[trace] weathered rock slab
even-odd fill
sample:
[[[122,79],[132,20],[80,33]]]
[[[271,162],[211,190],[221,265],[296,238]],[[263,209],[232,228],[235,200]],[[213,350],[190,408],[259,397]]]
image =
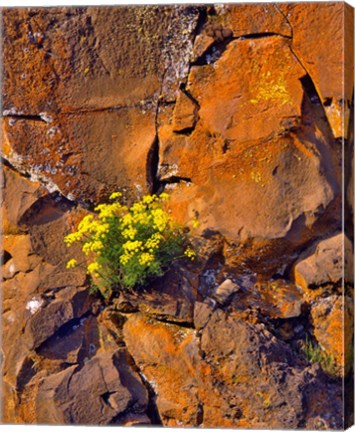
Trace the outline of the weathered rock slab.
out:
[[[77,370],[76,366],[72,366],[59,373],[45,378],[40,386],[37,397],[37,423],[62,424],[82,424],[105,425],[112,423],[117,417],[128,409],[139,414],[144,413],[147,405],[147,393],[137,374],[132,371],[127,363],[126,355],[124,351],[113,353],[103,353],[99,354],[87,362],[82,369]]]
[[[304,289],[320,286],[326,284],[337,284],[342,278],[344,269],[342,260],[344,243],[350,241],[341,233],[319,242],[316,247],[313,253],[307,252],[305,254],[295,265],[293,271],[295,283]]]

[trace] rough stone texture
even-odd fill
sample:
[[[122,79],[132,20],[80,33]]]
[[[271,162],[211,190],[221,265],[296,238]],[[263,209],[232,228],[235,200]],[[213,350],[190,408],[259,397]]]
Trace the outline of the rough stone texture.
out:
[[[77,370],[75,366],[70,367],[59,373],[46,378],[40,386],[37,397],[37,419],[39,423],[60,424],[79,424],[108,425],[117,416],[123,413],[129,408],[138,413],[145,410],[147,403],[147,393],[140,381],[138,375],[131,371],[127,363],[124,351],[120,352],[99,354],[87,362],[82,369]]]
[[[228,427],[244,427],[248,425],[255,428],[297,428],[302,424],[306,427],[311,423],[314,412],[309,418],[303,414],[307,408],[309,395],[306,399],[306,405],[303,401],[303,395],[308,394],[307,387],[322,386],[325,404],[330,407],[329,397],[336,387],[321,385],[322,379],[318,373],[311,369],[306,370],[286,344],[279,341],[268,332],[262,324],[252,325],[218,309],[212,316],[202,333],[201,342],[201,349],[204,353],[201,374],[202,389],[199,394],[203,402],[204,414],[203,425],[209,427],[223,426]],[[326,411],[318,408],[319,415],[329,428],[336,419],[338,410],[341,409],[341,395],[334,393],[334,402],[330,416],[333,420],[328,420]],[[212,374],[216,381],[210,379]]]
[[[80,290],[76,287],[69,287],[60,291],[56,298],[47,305],[42,307],[27,321],[24,335],[25,341],[28,345],[30,349],[36,348],[43,342],[51,336],[62,326],[75,318],[79,318],[89,311],[92,301],[88,296],[88,290],[84,288]]]
[[[352,98],[353,87],[347,84],[343,87],[344,83],[351,83],[353,74],[352,67],[343,69],[343,60],[344,56],[350,59],[353,49],[353,44],[345,45],[343,27],[351,21],[354,13],[351,9],[332,1],[320,9],[316,5],[288,4],[280,5],[280,9],[284,12],[293,30],[293,49],[307,71],[311,76],[324,105],[326,113],[335,137],[347,136],[348,122],[350,112],[349,103]],[[344,71],[344,79],[334,80],[334,76],[342,77]],[[343,128],[342,121],[343,110],[344,110],[345,122]],[[322,42],[320,47],[317,42],[321,34]],[[352,32],[351,25],[347,25],[347,31]],[[332,55],[329,57],[329,47],[332,47]],[[342,93],[345,88],[345,94]],[[344,98],[346,102],[343,104]]]
[[[33,182],[29,181],[13,170],[3,165],[2,176],[2,185],[3,193],[1,198],[2,200],[2,214],[3,232],[5,235],[10,234],[17,234],[21,232],[21,218],[23,215],[39,197],[45,193],[45,189],[37,182]],[[15,196],[18,199],[14,199]]]
[[[257,40],[239,40],[231,42],[221,57],[212,65],[196,66],[191,69],[187,89],[200,106],[198,123],[192,133],[186,136],[173,133],[171,125],[167,124],[159,129],[160,149],[160,164],[159,175],[166,180],[170,177],[188,179],[189,183],[180,182],[172,194],[171,207],[174,214],[185,222],[198,213],[202,229],[207,227],[220,231],[228,237],[236,239],[260,238],[275,239],[284,237],[303,221],[303,232],[315,222],[317,214],[327,207],[334,198],[337,187],[329,163],[320,158],[318,146],[321,141],[326,158],[328,150],[324,135],[319,131],[318,144],[302,125],[306,115],[303,105],[304,92],[299,79],[305,74],[283,37],[275,36]],[[245,81],[244,74],[231,74],[230,69],[237,70],[243,69],[249,79]],[[199,160],[198,171],[191,164],[191,160]],[[280,204],[287,195],[287,206]],[[323,171],[328,164],[326,176]]]
[[[353,353],[352,343],[353,333],[353,327],[351,324],[354,318],[353,300],[347,296],[343,297],[334,295],[323,299],[318,300],[312,308],[311,313],[314,329],[314,334],[317,340],[326,353],[333,358],[339,369],[340,375],[345,375],[349,370],[351,366],[351,361]]]
[[[181,327],[171,324],[150,320],[141,315],[136,314],[128,319],[124,327],[124,335],[127,347],[141,371],[156,393],[156,402],[160,417],[166,426],[197,426],[198,397],[197,392],[196,362],[197,358],[197,343],[195,333],[190,329]]]
[[[216,300],[222,305],[228,301],[228,299],[230,299],[232,295],[239,291],[240,287],[230,279],[226,279],[223,283],[218,286],[214,291],[212,297]]]
[[[194,128],[197,121],[197,117],[198,105],[190,98],[184,92],[180,91],[177,97],[173,117],[173,132],[182,132]]]
[[[343,37],[344,13],[343,5],[334,2],[325,5],[320,8],[316,5],[292,4],[288,4],[280,5],[280,8],[284,13],[293,29],[293,49],[301,59],[306,68],[312,77],[323,98],[332,97],[336,99],[343,97],[342,90],[342,81],[332,79],[333,76],[342,76]],[[334,47],[333,54],[329,60],[329,49],[330,45]],[[320,33],[324,42],[321,47],[317,42],[317,37],[319,41]],[[323,69],[325,64],[327,65],[326,70]],[[347,99],[352,96],[346,95]]]
[[[224,7],[221,5],[215,5],[217,16],[210,16],[211,25],[206,27],[209,32],[220,23],[225,28],[231,29],[234,37],[262,34],[276,34],[291,37],[292,31],[289,22],[277,5],[273,4],[245,4],[237,5],[229,4]]]
[[[261,428],[339,429],[343,427],[342,376],[350,377],[352,330],[346,332],[347,350],[343,351],[343,329],[353,329],[351,258],[346,259],[346,286],[341,285],[342,150],[340,138],[345,137],[347,160],[351,161],[352,127],[347,128],[352,87],[350,62],[347,69],[344,96],[341,77],[343,22],[351,22],[352,12],[341,3],[319,4],[252,4],[203,6],[43,8],[4,9],[3,140],[2,207],[4,236],[2,297],[4,422],[21,423],[187,426]],[[62,239],[98,201],[105,201],[110,193],[119,189],[128,203],[147,192],[169,192],[171,216],[184,223],[196,218],[201,222],[190,240],[197,259],[176,261],[165,275],[144,289],[106,300],[88,295],[88,278],[84,269],[65,269],[69,258],[83,259],[77,248],[66,248]],[[330,377],[321,364],[310,364],[301,348],[309,337],[337,362],[339,375]],[[352,53],[351,33],[347,33],[343,55]],[[353,209],[350,181],[346,183],[349,209]],[[345,236],[345,248],[350,258],[353,247]],[[345,220],[348,239],[353,239],[349,220]]]
[[[124,190],[134,198],[138,192],[147,191],[150,185],[146,170],[146,163],[155,138],[155,115],[159,95],[172,99],[176,97],[179,82],[187,72],[193,31],[198,16],[196,8],[172,6],[162,7],[86,8],[20,9],[6,10],[4,14],[4,115],[8,117],[2,124],[5,141],[4,156],[14,164],[21,164],[21,169],[49,184],[53,190],[59,190],[71,200],[83,199],[87,201],[96,202],[117,188]]]
[[[300,260],[294,265],[294,278],[296,284],[306,290],[306,289],[329,283],[337,284],[343,276],[343,263],[342,258],[344,243],[350,241],[341,233],[330,238],[320,241],[316,247],[314,253],[306,252],[306,256],[300,258]]]

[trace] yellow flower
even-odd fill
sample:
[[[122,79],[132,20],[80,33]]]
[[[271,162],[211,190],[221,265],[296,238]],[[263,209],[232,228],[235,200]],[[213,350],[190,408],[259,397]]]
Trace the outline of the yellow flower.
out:
[[[153,222],[158,231],[163,232],[167,225],[169,220],[169,216],[161,209],[160,208],[152,210]]]
[[[130,227],[122,231],[122,233],[123,237],[127,239],[134,240],[135,235],[137,234],[137,230],[134,228],[130,226]]]
[[[148,205],[155,201],[157,199],[156,195],[147,195],[143,197],[142,201],[144,204],[148,204]]]
[[[137,202],[132,205],[130,209],[133,214],[143,212],[145,211],[145,207],[143,203],[139,202]]]
[[[198,219],[196,218],[192,220],[192,227],[195,229],[199,227],[200,225],[200,223]]]
[[[127,242],[123,244],[123,249],[126,251],[135,252],[139,250],[143,243],[141,242],[143,241],[127,241]]]
[[[75,233],[68,234],[64,239],[64,241],[67,245],[68,246],[72,245],[74,242],[79,241],[83,238],[82,237],[83,234],[79,232],[73,232]]]
[[[122,196],[122,193],[118,192],[114,192],[110,195],[109,199],[112,200],[113,200]]]
[[[186,256],[192,260],[194,260],[196,256],[196,254],[194,250],[189,247],[185,250],[184,255]]]
[[[92,262],[94,263],[90,263],[87,268],[88,273],[91,274],[97,273],[101,268],[101,266],[96,262]]]
[[[149,253],[145,253],[147,252],[144,253],[143,252],[139,258],[139,261],[140,265],[145,266],[149,266],[154,260],[154,255]]]
[[[164,192],[159,195],[160,200],[164,202],[168,200],[170,196],[166,193]]]
[[[122,255],[121,255],[119,259],[119,260],[122,265],[126,265],[128,262],[132,257],[132,255],[126,253]]]
[[[68,269],[73,268],[76,266],[77,262],[77,260],[76,259],[72,259],[68,261],[66,265],[67,270]]]

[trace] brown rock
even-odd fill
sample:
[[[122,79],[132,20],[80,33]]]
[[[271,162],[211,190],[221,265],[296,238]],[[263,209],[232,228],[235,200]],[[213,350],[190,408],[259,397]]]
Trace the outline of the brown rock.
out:
[[[226,313],[219,309],[215,311],[202,333],[201,346],[204,356],[198,375],[199,395],[203,408],[203,427],[217,427],[290,428],[297,428],[301,419],[306,422],[311,421],[315,411],[329,428],[341,419],[341,392],[339,388],[329,383],[325,384],[323,375],[311,368],[305,369],[305,365],[298,361],[294,353],[286,343],[280,341],[270,334],[262,324],[249,324],[230,313]],[[314,407],[310,395],[323,391],[323,405]]]
[[[342,258],[344,235],[341,233],[319,242],[316,247],[314,252],[307,251],[303,257],[295,264],[293,271],[295,283],[305,290],[325,284],[336,284],[342,278],[343,272],[343,263]]]
[[[214,309],[214,302],[210,300],[209,302],[208,299],[204,301],[206,302],[195,302],[194,307],[194,323],[196,330],[200,330],[205,327],[208,321],[211,316]]]
[[[196,369],[197,341],[193,330],[171,324],[150,320],[139,314],[130,315],[124,327],[124,336],[128,349],[142,373],[153,388],[157,396],[156,403],[159,414],[165,426],[190,426],[197,425],[197,419],[198,403]]]
[[[302,305],[304,304],[303,295],[300,289],[296,286],[283,280],[277,280],[275,281],[270,281],[269,283],[261,284],[257,287],[262,299],[259,306],[263,314],[272,318],[279,318],[286,319],[299,317],[302,312]]]
[[[208,35],[204,33],[197,35],[194,42],[192,55],[191,58],[191,62],[196,62],[211,46],[214,42],[214,41],[213,37]]]
[[[87,362],[82,369],[77,370],[75,366],[70,367],[61,372],[44,379],[39,389],[37,400],[37,419],[38,423],[61,424],[91,424],[98,425],[109,424],[113,421],[117,422],[117,417],[128,409],[140,415],[145,411],[147,404],[147,393],[137,374],[132,371],[128,365],[126,355],[124,351],[113,353],[103,353],[99,354]]]
[[[325,350],[326,354],[332,358],[339,370],[339,374],[344,376],[350,369],[352,365],[353,345],[352,346],[353,330],[352,326],[354,314],[353,302],[351,298],[347,296],[343,297],[334,295],[323,299],[320,299],[312,306],[311,313],[314,329],[314,334],[321,347]],[[344,331],[345,327],[347,331]]]
[[[174,132],[180,132],[194,128],[197,120],[197,116],[198,106],[187,94],[182,91],[181,90],[178,94],[174,110],[173,117],[173,122],[172,124]]]
[[[170,67],[175,73],[167,74],[170,90],[175,90],[188,60],[186,53],[191,47],[190,39],[197,17],[197,11],[192,8],[183,7],[185,14],[181,15],[181,7],[142,7],[133,8],[127,7],[100,8],[94,7],[75,9],[68,8],[36,9],[7,9],[4,13],[4,58],[6,58],[4,80],[5,87],[4,110],[30,115],[45,113],[52,115],[59,111],[71,112],[77,110],[130,106],[157,95],[160,89],[163,70]],[[176,52],[174,56],[174,46],[170,47],[164,45],[168,33],[171,41],[176,43]],[[166,55],[165,49],[170,49],[170,57]]]
[[[346,4],[333,2],[325,4],[281,4],[280,8],[284,13],[293,29],[292,45],[295,54],[300,60],[310,75],[325,107],[327,116],[336,137],[346,136],[347,132],[342,128],[341,121],[344,114],[347,119],[349,115],[349,108],[344,104],[345,113],[340,109],[341,101],[344,97],[346,101],[351,101],[353,89],[352,85],[346,85],[346,95],[343,94],[343,83],[353,83],[353,72],[351,67],[345,69],[344,79],[334,80],[334,76],[343,77],[344,39],[344,33],[345,23],[350,23],[346,28],[351,31],[353,18],[353,11]],[[346,53],[350,59],[353,51],[353,45],[349,44]],[[320,36],[322,40],[322,44],[317,43]],[[329,58],[329,49],[333,52]]]
[[[31,349],[39,347],[43,342],[51,336],[63,325],[76,318],[80,318],[90,309],[93,299],[89,297],[87,288],[78,289],[77,287],[69,287],[60,291],[56,296],[56,298],[47,305],[40,303],[38,307],[36,302],[36,308],[31,308],[31,303],[28,304],[29,310],[29,314],[33,314],[27,321],[24,334],[24,343]]]
[[[125,294],[124,297],[133,306],[135,310],[139,310],[147,315],[165,320],[177,322],[189,323],[193,323],[193,306],[197,296],[197,291],[199,280],[198,273],[189,269],[182,263],[179,265],[173,265],[162,277],[152,281],[147,288],[135,294]]]
[[[259,282],[254,284],[252,283],[247,286],[242,287],[234,297],[230,305],[231,310],[236,311],[240,316],[244,317],[250,314],[253,315],[261,313],[263,317],[268,317],[272,319],[286,319],[299,317],[302,312],[302,307],[304,303],[303,294],[299,288],[293,284],[281,279],[280,280]]]
[[[316,221],[315,214],[320,207],[326,208],[333,198],[336,189],[330,167],[324,177],[323,160],[308,134],[306,123],[301,130],[291,122],[299,133],[285,132],[284,118],[296,119],[302,116],[303,90],[299,79],[305,74],[284,38],[274,36],[256,41],[250,40],[238,40],[230,43],[220,59],[210,66],[192,66],[187,89],[200,106],[199,119],[193,132],[187,136],[175,134],[168,123],[159,129],[160,147],[160,174],[164,179],[175,178],[190,179],[190,182],[179,182],[173,190],[170,203],[174,216],[186,223],[198,214],[202,229],[207,228],[218,231],[230,238],[244,241],[249,238],[275,239],[284,237],[304,221],[303,232]],[[199,161],[198,171],[190,161]],[[296,237],[299,242],[303,235],[302,230]],[[230,69],[244,72],[231,74]],[[320,143],[325,138],[320,134]],[[245,75],[251,78],[245,81]],[[284,198],[287,194],[287,206]]]
[[[23,231],[20,226],[21,217],[31,206],[45,191],[38,182],[32,182],[25,178],[15,171],[3,165],[2,178],[3,176],[2,183],[3,190],[2,199],[2,209],[3,231],[4,234],[17,234]]]
[[[223,134],[228,139],[236,139],[240,142],[266,137],[273,131],[279,128],[278,123],[285,117],[299,116],[301,112],[302,89],[298,78],[303,76],[304,72],[290,51],[288,43],[282,38],[275,36],[256,42],[249,40],[237,40],[231,42],[215,66],[198,66],[192,67],[187,88],[200,105],[200,116],[205,125],[206,129],[213,133]],[[242,72],[235,74],[230,73],[230,68]],[[251,80],[245,81],[244,75],[250,76]],[[264,116],[259,114],[267,109]],[[287,69],[281,67],[287,64]]]
[[[54,335],[48,339],[37,349],[37,353],[47,359],[56,360],[60,359],[69,364],[81,363],[85,360],[92,358],[96,353],[100,345],[100,339],[99,330],[96,318],[92,316],[88,316],[79,320],[69,328],[67,328],[64,334]]]
[[[141,191],[147,191],[147,183],[146,168],[148,154],[155,138],[154,111],[150,108],[140,107],[111,112],[103,111],[98,113],[74,114],[67,116],[62,116],[49,123],[28,120],[4,121],[4,134],[8,144],[4,152],[6,158],[12,162],[15,154],[26,154],[26,159],[21,162],[21,168],[29,173],[45,182],[50,183],[53,189],[58,190],[71,200],[77,200],[84,199],[97,202],[110,191],[128,188],[127,192],[134,198]]]
[[[147,7],[134,8],[84,8],[74,11],[68,8],[8,10],[4,11],[4,54],[6,61],[4,68],[4,126],[4,157],[14,164],[20,164],[23,171],[47,184],[51,191],[58,190],[71,200],[100,201],[119,187],[132,199],[149,189],[149,153],[155,139],[155,115],[158,97],[175,100],[179,82],[186,76],[191,48],[192,33],[199,15],[196,8],[183,7],[184,13],[180,13],[181,7]]]
[[[302,62],[312,78],[323,99],[331,97],[338,99],[343,97],[342,81],[334,80],[333,76],[342,76],[343,40],[344,16],[345,4],[335,2],[326,4],[284,4],[279,7],[284,13],[293,29],[293,49]],[[329,60],[329,48],[332,47],[332,56]],[[322,42],[321,46],[317,42],[321,34]],[[350,99],[352,95],[345,95],[346,99]],[[324,68],[326,58],[327,68]]]
[[[220,26],[222,29],[228,29],[232,31],[234,37],[263,34],[277,34],[288,37],[292,36],[292,29],[283,13],[276,4],[242,4],[216,5],[217,16],[215,24],[212,17],[212,27]]]
[[[230,299],[232,295],[236,293],[240,290],[240,286],[234,282],[230,279],[226,279],[220,285],[216,287],[212,295],[212,297],[216,300],[222,305],[224,304]]]
[[[19,272],[27,272],[32,270],[40,263],[41,259],[33,253],[31,245],[30,235],[7,235],[3,237],[3,249],[12,257],[4,265],[2,270],[4,279],[9,279]]]
[[[16,413],[15,407],[18,403],[15,389],[13,388],[3,379],[2,382],[2,421],[4,424],[13,423],[16,418]]]

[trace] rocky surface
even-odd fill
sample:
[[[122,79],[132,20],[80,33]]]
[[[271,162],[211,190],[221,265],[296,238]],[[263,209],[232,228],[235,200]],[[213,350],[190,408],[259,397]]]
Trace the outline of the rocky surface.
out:
[[[353,140],[350,114],[353,85],[347,68],[345,95],[339,85],[344,55],[351,51],[350,37],[343,46],[343,21],[349,22],[352,12],[343,3],[305,4],[253,4],[204,6],[43,8],[4,9],[3,149],[2,196],[3,239],[2,286],[3,415],[5,423],[196,426],[206,427],[339,429],[351,421],[351,407],[343,420],[343,379],[351,387],[352,364],[353,280],[351,259],[343,260],[344,246],[348,257],[353,255],[352,218],[348,217],[342,234],[342,139],[347,153],[346,176],[350,178]],[[192,262],[179,261],[143,291],[120,294],[109,303],[90,293],[88,277],[83,269],[66,269],[66,262],[73,256],[80,260],[79,250],[65,248],[63,237],[73,229],[84,214],[119,189],[128,203],[145,193],[170,192],[169,208],[174,218],[188,225],[194,217],[201,223],[191,240],[198,257]],[[330,370],[306,350],[309,343],[334,367]],[[351,182],[346,178],[348,202],[345,209],[352,214]]]

